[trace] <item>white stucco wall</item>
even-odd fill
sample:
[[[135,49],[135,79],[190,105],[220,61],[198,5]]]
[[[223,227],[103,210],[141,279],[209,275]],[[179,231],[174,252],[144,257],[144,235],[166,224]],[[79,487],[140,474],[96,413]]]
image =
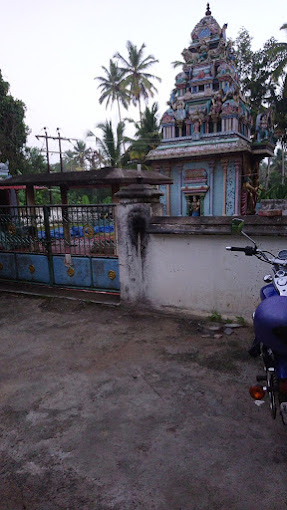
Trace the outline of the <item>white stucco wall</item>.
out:
[[[260,261],[254,257],[246,257],[244,253],[225,251],[225,246],[244,246],[252,244],[242,237],[210,235],[167,235],[155,234],[150,235],[144,273],[146,298],[155,307],[161,308],[166,307],[178,308],[208,315],[215,310],[223,315],[232,317],[241,316],[249,320],[255,307],[259,302],[259,296],[260,288],[264,285],[263,278],[265,274],[271,273],[271,266]],[[256,239],[258,246],[276,254],[280,249],[287,248],[287,239],[278,237],[262,237]]]

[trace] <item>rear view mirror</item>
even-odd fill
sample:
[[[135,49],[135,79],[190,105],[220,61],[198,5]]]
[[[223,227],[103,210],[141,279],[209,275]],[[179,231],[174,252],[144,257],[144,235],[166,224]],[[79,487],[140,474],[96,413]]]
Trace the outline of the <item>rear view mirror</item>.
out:
[[[231,223],[232,233],[235,234],[239,234],[241,233],[244,226],[244,220],[240,218],[233,218]]]

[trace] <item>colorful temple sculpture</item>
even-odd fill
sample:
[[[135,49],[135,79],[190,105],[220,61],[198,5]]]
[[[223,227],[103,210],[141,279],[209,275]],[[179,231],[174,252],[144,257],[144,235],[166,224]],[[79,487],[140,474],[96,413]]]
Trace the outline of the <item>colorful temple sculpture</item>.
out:
[[[262,110],[258,114],[252,135],[252,118],[248,102],[240,90],[240,82],[235,63],[235,57],[231,46],[226,37],[226,24],[221,28],[213,17],[207,3],[207,10],[204,17],[196,25],[191,34],[191,43],[182,53],[184,60],[182,71],[176,77],[175,87],[168,102],[169,108],[164,114],[161,121],[163,137],[161,144],[147,155],[147,159],[154,169],[173,179],[173,185],[162,186],[164,207],[166,214],[174,216],[200,216],[254,214],[259,184],[259,163],[263,158],[274,155],[274,140],[270,113]]]

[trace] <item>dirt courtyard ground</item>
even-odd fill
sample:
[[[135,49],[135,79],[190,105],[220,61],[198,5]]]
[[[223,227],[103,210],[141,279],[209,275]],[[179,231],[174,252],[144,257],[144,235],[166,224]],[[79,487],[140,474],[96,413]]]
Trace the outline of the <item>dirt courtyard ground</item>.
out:
[[[237,329],[232,336],[214,337],[214,332],[206,333],[199,319],[143,312],[74,301],[28,297],[0,293],[0,320],[1,326],[0,361],[0,510],[278,510],[287,509],[287,430],[279,418],[274,422],[269,414],[267,403],[258,408],[248,395],[248,385],[254,381],[260,363],[249,358],[246,351],[252,338],[252,330],[248,328]]]

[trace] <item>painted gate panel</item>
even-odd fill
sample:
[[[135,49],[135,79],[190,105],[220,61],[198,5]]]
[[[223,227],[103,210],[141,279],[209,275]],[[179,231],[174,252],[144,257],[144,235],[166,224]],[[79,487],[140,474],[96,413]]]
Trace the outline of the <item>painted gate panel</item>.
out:
[[[118,291],[120,287],[117,252],[117,241],[115,233],[116,211],[115,204],[76,206],[61,205],[54,206],[1,206],[0,217],[0,279],[6,279],[55,285],[113,291]]]
[[[48,258],[46,255],[41,255],[25,254],[15,253],[17,268],[18,272],[17,279],[21,280],[34,282],[49,283],[50,281]]]
[[[13,253],[1,253],[0,256],[0,278],[15,279],[16,279],[17,275],[15,259],[15,257]]]
[[[72,257],[72,265],[69,267],[65,265],[65,256],[53,256],[54,280],[55,284],[65,285],[69,286],[88,287],[92,287],[91,269],[90,265],[91,263],[91,259],[82,257]]]
[[[117,258],[114,259],[110,258],[97,258],[92,260],[92,270],[94,287],[103,289],[116,290],[120,290],[119,271],[119,263]]]

